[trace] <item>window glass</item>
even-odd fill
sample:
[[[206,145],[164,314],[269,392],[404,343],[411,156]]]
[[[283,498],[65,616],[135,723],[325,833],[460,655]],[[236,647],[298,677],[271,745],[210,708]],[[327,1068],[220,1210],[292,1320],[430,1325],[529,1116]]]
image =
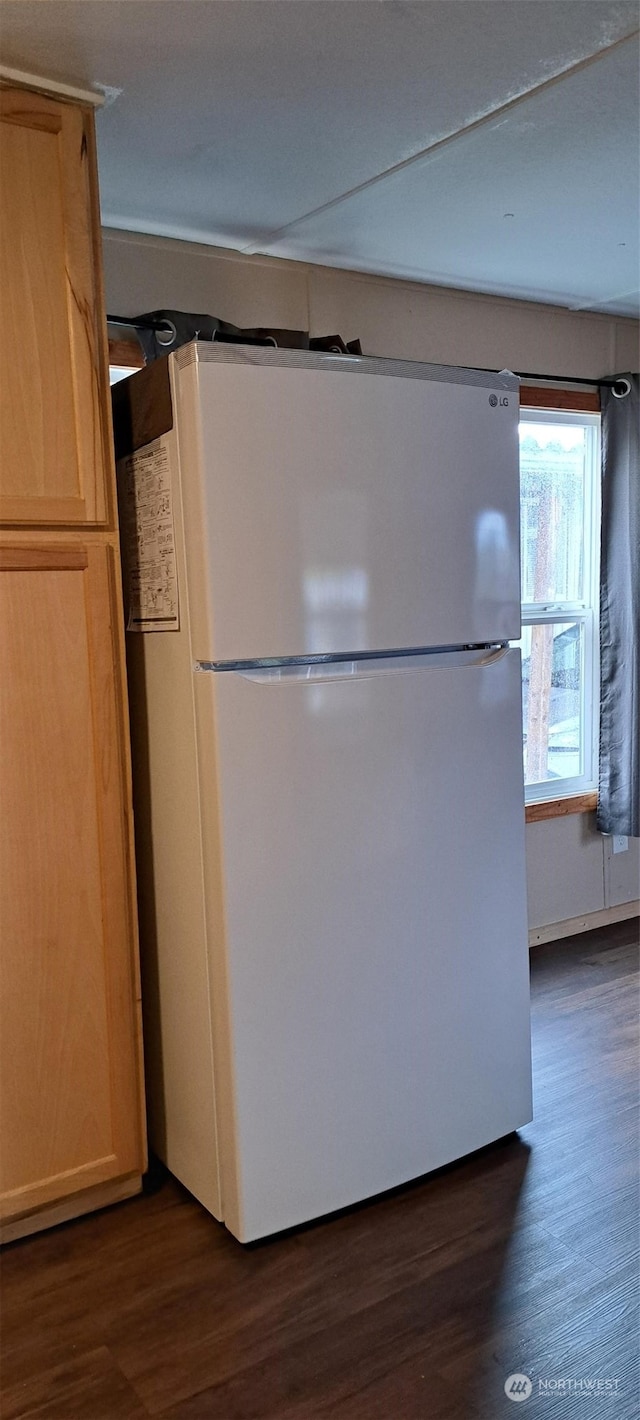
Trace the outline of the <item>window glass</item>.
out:
[[[544,622],[524,626],[521,640],[523,695],[523,745],[525,781],[531,784],[577,777],[583,773],[584,761],[583,671],[584,663],[584,627],[578,622]]]
[[[134,368],[110,365],[109,369],[110,385],[112,385],[130,376],[136,372]]]
[[[523,422],[520,428],[522,601],[537,603],[582,600],[584,587],[585,453],[585,428]]]

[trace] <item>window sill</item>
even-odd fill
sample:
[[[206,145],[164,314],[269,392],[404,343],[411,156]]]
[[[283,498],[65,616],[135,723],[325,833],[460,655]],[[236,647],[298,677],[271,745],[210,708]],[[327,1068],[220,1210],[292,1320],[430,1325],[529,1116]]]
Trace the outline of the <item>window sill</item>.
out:
[[[552,800],[543,800],[527,803],[525,807],[525,817],[526,823],[535,822],[551,818],[565,816],[570,814],[591,812],[596,810],[597,802],[597,795],[596,790],[588,793],[569,796]]]

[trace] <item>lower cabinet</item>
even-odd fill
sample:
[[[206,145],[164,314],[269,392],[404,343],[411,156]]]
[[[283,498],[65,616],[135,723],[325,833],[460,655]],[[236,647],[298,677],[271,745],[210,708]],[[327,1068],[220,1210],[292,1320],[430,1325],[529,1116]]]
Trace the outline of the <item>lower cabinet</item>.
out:
[[[119,625],[115,546],[107,541],[5,545],[0,552],[0,1117],[1,1121],[0,1204],[5,1239],[137,1190],[145,1163],[139,999],[121,633]]]

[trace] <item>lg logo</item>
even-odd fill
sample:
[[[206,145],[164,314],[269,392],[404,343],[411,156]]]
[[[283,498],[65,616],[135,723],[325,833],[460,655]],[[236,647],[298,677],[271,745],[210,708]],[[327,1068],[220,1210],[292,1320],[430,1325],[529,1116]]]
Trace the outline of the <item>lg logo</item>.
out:
[[[490,406],[494,408],[498,406],[504,407],[509,405],[509,399],[505,396],[498,398],[495,394],[491,394],[489,397]]]

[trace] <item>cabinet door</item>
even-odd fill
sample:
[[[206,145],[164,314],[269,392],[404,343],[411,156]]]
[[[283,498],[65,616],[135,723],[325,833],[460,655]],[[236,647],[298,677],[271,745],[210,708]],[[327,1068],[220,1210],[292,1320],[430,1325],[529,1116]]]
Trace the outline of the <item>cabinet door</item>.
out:
[[[2,1215],[14,1216],[111,1179],[142,1171],[144,1152],[139,1084],[139,995],[136,978],[128,835],[123,710],[116,667],[113,549],[104,546],[0,548],[0,743],[12,746],[1,758],[0,919],[3,946],[0,997],[0,1116],[2,1120]]]
[[[97,278],[98,256],[93,237],[97,224],[92,113],[34,93],[9,88],[0,90],[0,174],[3,194],[0,210],[0,442],[0,517],[4,522],[50,524],[103,523],[110,517],[104,477],[111,457],[107,426],[106,373],[101,294]]]

